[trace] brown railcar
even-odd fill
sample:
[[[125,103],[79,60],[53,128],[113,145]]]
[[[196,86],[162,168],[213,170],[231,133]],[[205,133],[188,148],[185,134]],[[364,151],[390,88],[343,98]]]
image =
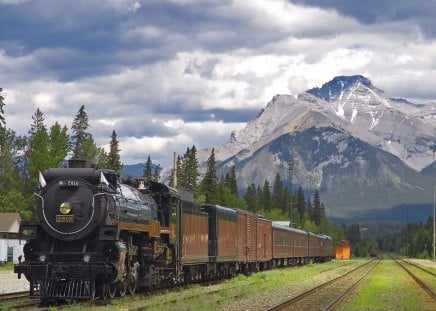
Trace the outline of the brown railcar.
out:
[[[320,237],[317,234],[309,232],[308,235],[308,260],[312,261],[317,260],[315,259],[321,255],[320,241]]]
[[[257,218],[257,259],[260,264],[262,269],[267,268],[272,259],[272,221],[262,218]]]
[[[237,235],[238,257],[238,262],[243,265],[242,270],[246,271],[246,270],[250,271],[254,268],[250,264],[255,264],[257,260],[257,236],[256,231],[257,217],[255,214],[245,211],[241,210],[237,210]]]
[[[302,262],[304,258],[308,256],[308,239],[307,232],[302,230],[297,229],[276,224],[273,223],[272,225],[273,235],[272,244],[273,255],[274,261],[276,265],[282,265],[295,264],[299,262]]]
[[[209,258],[210,262],[215,262],[219,263],[226,262],[236,262],[238,258],[238,247],[236,238],[237,234],[237,221],[236,210],[216,205],[202,205],[203,210],[208,213],[209,217]]]
[[[303,262],[307,261],[306,258],[307,258],[309,254],[308,250],[309,246],[309,243],[308,232],[301,230],[292,228],[295,232],[294,237],[294,256],[298,262],[302,263]]]
[[[334,251],[332,238],[330,236],[324,235],[320,235],[321,255],[321,260],[323,261],[330,260],[334,255]]]
[[[182,237],[181,242],[181,264],[205,263],[208,262],[208,248],[209,240],[208,236],[209,232],[208,221],[208,214],[201,211],[196,205],[186,205],[181,207],[181,214],[180,212],[181,222],[179,236]]]

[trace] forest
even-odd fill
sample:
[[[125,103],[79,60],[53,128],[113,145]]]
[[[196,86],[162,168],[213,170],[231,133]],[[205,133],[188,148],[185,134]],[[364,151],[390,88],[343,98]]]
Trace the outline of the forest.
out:
[[[251,211],[272,220],[289,221],[290,226],[318,233],[330,235],[335,243],[343,239],[350,240],[352,247],[352,251],[355,256],[366,256],[372,252],[387,251],[423,258],[429,257],[432,244],[431,239],[431,219],[425,224],[408,224],[402,231],[376,236],[365,235],[365,229],[358,224],[338,225],[331,222],[326,216],[324,205],[316,189],[312,197],[305,194],[301,186],[294,190],[289,188],[278,173],[273,181],[265,180],[262,186],[253,183],[241,191],[237,185],[237,173],[234,166],[221,176],[217,176],[215,156],[213,148],[207,162],[205,172],[201,177],[196,146],[188,147],[184,155],[177,156],[176,168],[171,175],[170,184],[193,192],[197,203],[217,204]],[[38,107],[34,113],[27,135],[17,135],[13,129],[7,127],[5,111],[5,100],[0,87],[0,212],[18,212],[24,220],[36,219],[36,200],[34,193],[38,186],[38,173],[48,168],[65,166],[66,159],[86,161],[87,165],[114,170],[121,174],[122,168],[119,143],[115,129],[108,137],[109,151],[97,146],[89,129],[90,125],[85,106],[81,106],[73,118],[70,128],[57,122],[49,127],[45,123],[44,114]],[[159,163],[153,163],[149,155],[144,166],[143,176],[153,180],[160,180]]]

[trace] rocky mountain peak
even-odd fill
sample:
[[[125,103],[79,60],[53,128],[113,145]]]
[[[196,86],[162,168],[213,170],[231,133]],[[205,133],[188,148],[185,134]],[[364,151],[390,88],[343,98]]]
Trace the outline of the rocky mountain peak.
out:
[[[361,75],[355,75],[351,76],[338,76],[333,79],[327,83],[323,84],[321,88],[316,87],[311,89],[306,92],[326,101],[334,101],[342,98],[345,92],[352,88],[356,88],[362,85],[370,89],[376,90],[369,79]]]

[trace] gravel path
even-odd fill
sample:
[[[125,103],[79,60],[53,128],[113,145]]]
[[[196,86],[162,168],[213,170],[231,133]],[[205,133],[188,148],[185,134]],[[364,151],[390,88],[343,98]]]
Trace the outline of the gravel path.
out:
[[[239,310],[256,311],[264,310],[284,301],[289,297],[293,297],[307,290],[323,283],[352,269],[359,264],[353,264],[353,265],[341,267],[337,269],[325,271],[315,276],[309,278],[301,282],[291,284],[268,293],[260,293],[259,295],[236,301],[232,304],[219,309],[219,311],[235,311]]]
[[[7,271],[5,272],[0,272],[0,294],[7,293],[29,290],[29,283],[23,274],[21,279],[18,279],[16,274],[11,271]]]

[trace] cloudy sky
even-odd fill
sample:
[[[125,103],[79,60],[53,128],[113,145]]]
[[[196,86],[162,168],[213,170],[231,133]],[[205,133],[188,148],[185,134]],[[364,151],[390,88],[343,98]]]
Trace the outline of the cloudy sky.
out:
[[[229,139],[231,131],[241,128],[261,110],[275,94],[298,94],[310,88],[321,85],[338,75],[363,74],[392,97],[402,97],[418,103],[436,100],[436,35],[436,0],[346,0],[258,0],[254,1],[240,0],[104,0],[0,0],[0,86],[3,90],[7,126],[20,134],[26,134],[32,122],[32,116],[38,107],[43,112],[48,127],[56,121],[69,127],[81,105],[85,105],[91,126],[89,130],[99,146],[107,146],[113,129],[117,130],[123,164],[144,163],[148,155],[164,167],[169,165],[174,151],[181,154],[194,144],[199,149],[223,144]]]

